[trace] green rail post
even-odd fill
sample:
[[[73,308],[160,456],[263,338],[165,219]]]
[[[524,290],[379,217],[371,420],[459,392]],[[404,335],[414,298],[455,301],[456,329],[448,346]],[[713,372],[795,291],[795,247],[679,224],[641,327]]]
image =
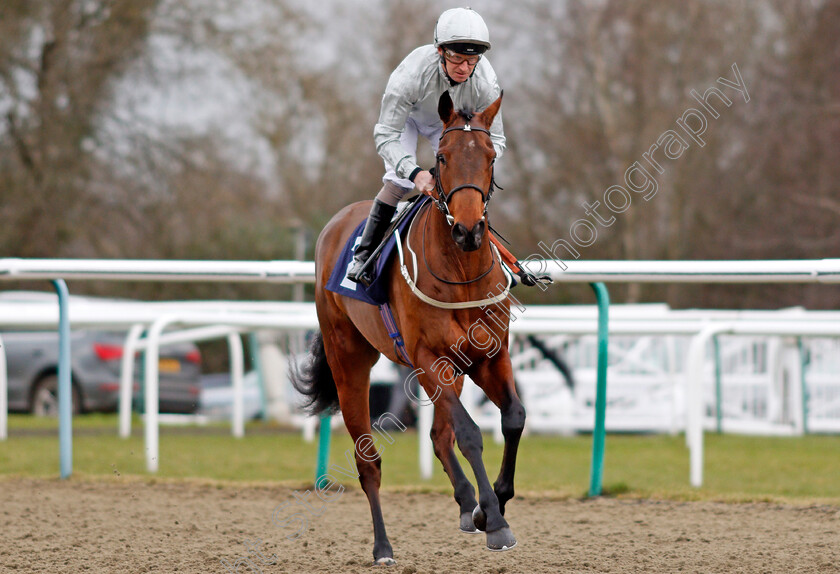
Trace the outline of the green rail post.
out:
[[[315,487],[318,487],[322,478],[327,474],[327,470],[329,458],[331,431],[331,415],[322,412],[320,416],[319,437],[319,443],[317,459],[317,464],[315,482]]]
[[[609,293],[604,283],[590,283],[595,292],[598,306],[598,354],[597,385],[595,409],[595,421],[593,431],[593,446],[589,493],[590,497],[600,496],[602,489],[602,485],[605,445],[605,425],[608,357],[608,331]]]
[[[69,314],[69,292],[64,279],[51,280],[58,296],[59,312],[59,323],[58,327],[59,339],[58,394],[60,479],[68,479],[72,473],[72,401],[70,335]]]
[[[722,434],[722,372],[720,344],[717,336],[713,336],[712,340],[713,344],[715,367],[715,386],[716,408],[716,430],[717,434]]]
[[[258,337],[255,332],[251,332],[248,337],[251,363],[253,368],[257,374],[260,397],[260,411],[259,418],[264,421],[268,419],[267,410],[267,403],[265,385],[264,369],[260,353],[260,345]]]

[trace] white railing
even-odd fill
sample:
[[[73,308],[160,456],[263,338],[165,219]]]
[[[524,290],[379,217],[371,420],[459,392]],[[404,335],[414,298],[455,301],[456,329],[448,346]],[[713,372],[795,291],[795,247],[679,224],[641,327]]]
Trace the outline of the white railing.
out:
[[[119,413],[120,435],[126,438],[130,433],[131,398],[133,382],[134,350],[145,349],[144,378],[144,424],[147,470],[154,473],[159,465],[159,415],[158,411],[159,383],[159,348],[163,345],[179,342],[225,338],[228,342],[231,358],[231,371],[234,394],[232,429],[234,436],[244,436],[244,421],[242,403],[242,384],[244,373],[242,344],[236,333],[243,330],[269,329],[298,331],[317,328],[314,305],[247,302],[242,304],[219,302],[149,303],[109,301],[102,302],[80,299],[76,305],[72,300],[69,306],[70,323],[73,327],[100,328],[127,328],[129,332],[123,354],[121,367]],[[55,328],[58,320],[58,310],[53,304],[0,301],[0,327]],[[192,327],[186,331],[162,334],[170,326]],[[0,391],[6,384],[6,371],[4,367],[0,373]],[[149,332],[142,341],[139,334],[145,330]],[[0,432],[0,438],[6,434],[4,427]],[[5,353],[0,348],[0,354],[4,359]]]
[[[527,261],[526,268],[535,273],[548,273],[557,281],[568,282],[757,283],[840,283],[840,259],[805,261],[697,261],[675,262],[651,261],[563,261],[553,260]],[[148,281],[232,281],[288,283],[314,281],[314,264],[310,262],[235,262],[100,260],[42,260],[0,259],[0,280],[49,279]],[[708,343],[715,336],[725,334],[796,336],[840,336],[840,327],[816,322],[810,319],[802,321],[791,320],[775,327],[765,321],[717,321],[705,324],[694,322],[660,321],[646,325],[647,333],[695,335],[688,352],[689,379],[686,399],[689,415],[687,436],[691,450],[691,483],[697,485],[702,482],[703,410],[702,392],[704,360]],[[512,324],[512,332],[554,333],[558,331],[581,334],[593,333],[592,321],[571,320],[558,325],[545,320],[536,321],[530,317]],[[610,330],[615,333],[638,334],[642,324],[614,324]],[[188,318],[181,316],[178,320],[191,324]]]
[[[779,311],[668,311],[661,308],[637,309],[617,307],[612,314],[610,328],[612,356],[620,356],[618,363],[631,368],[629,373],[620,374],[613,368],[609,374],[610,383],[607,394],[607,428],[611,430],[640,431],[656,430],[670,432],[686,430],[691,460],[691,483],[696,486],[702,485],[703,429],[715,429],[715,386],[713,382],[714,365],[710,342],[715,335],[730,333],[741,336],[801,336],[815,335],[840,337],[840,313],[823,311],[807,312],[800,309],[787,309]],[[557,383],[560,373],[554,373],[554,382],[523,380],[523,395],[537,399],[526,403],[529,429],[536,431],[571,432],[592,429],[595,398],[595,345],[591,338],[582,355],[589,369],[576,373],[578,387],[573,394]],[[596,312],[593,308],[538,308],[524,312],[511,326],[512,333],[519,335],[540,333],[570,339],[595,334]],[[468,394],[464,400],[479,426],[499,436],[500,424],[498,411]],[[796,429],[770,425],[765,412],[763,420],[752,422],[752,429],[733,418],[724,422],[723,429],[729,431],[791,434]],[[646,350],[668,359],[660,370],[653,369],[649,376],[640,371],[640,358]],[[682,337],[682,344],[653,350],[645,337]],[[802,385],[795,381],[790,387],[801,394]],[[530,354],[524,360],[525,365],[534,358]],[[789,408],[800,409],[794,400]],[[638,394],[643,388],[646,393],[642,398]],[[426,462],[420,468],[431,468]],[[648,318],[640,320],[640,312]],[[789,367],[788,372],[800,372]]]
[[[59,294],[59,307],[62,314],[67,312],[67,292],[64,279],[85,280],[231,282],[263,282],[291,284],[314,281],[314,262],[288,261],[253,262],[175,261],[126,260],[0,259],[0,280],[52,280]],[[59,410],[60,476],[65,479],[72,471],[72,445],[71,414],[69,408],[70,382],[69,320],[59,326],[61,349],[59,364]],[[145,425],[147,469],[157,469],[158,435],[157,387],[156,382],[149,385],[147,396],[151,394],[155,398],[154,408],[146,413],[147,421]],[[244,318],[233,323],[237,326],[246,325]],[[0,382],[0,392],[4,385]],[[153,374],[156,380],[156,367]],[[202,319],[198,324],[205,324]]]
[[[840,283],[840,259],[800,260],[725,261],[719,260],[691,261],[584,261],[568,259],[564,260],[536,260],[526,262],[527,269],[535,273],[549,273],[555,281],[568,282],[641,283],[645,282],[662,283]]]
[[[721,336],[719,340],[719,362],[712,344],[706,348],[703,379],[704,429],[753,434],[798,435],[807,432],[840,432],[840,370],[828,371],[807,359],[823,349],[837,348],[832,339],[735,336]],[[610,353],[607,430],[621,432],[680,432],[686,430],[687,351],[692,337],[671,335],[610,336]],[[528,427],[534,431],[561,433],[591,432],[595,383],[597,339],[593,336],[570,336],[564,335],[541,336],[543,344],[559,354],[574,372],[575,388],[571,391],[561,373],[522,337],[516,337],[512,345],[514,373],[524,396],[536,398],[528,403]]]
[[[296,284],[314,281],[315,267],[313,262],[280,260],[276,261],[210,261],[154,260],[68,259],[27,259],[5,258],[0,260],[0,280],[47,280],[60,278],[66,280],[166,281],[185,282],[247,282]]]

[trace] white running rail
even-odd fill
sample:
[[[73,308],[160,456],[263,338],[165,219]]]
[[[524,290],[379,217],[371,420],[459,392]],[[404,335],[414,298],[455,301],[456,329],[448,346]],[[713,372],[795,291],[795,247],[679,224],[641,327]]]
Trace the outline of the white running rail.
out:
[[[540,259],[541,255],[533,255],[525,259],[526,269],[536,274],[548,273],[555,281],[572,282],[588,282],[731,283],[840,283],[840,259],[757,261],[566,261],[559,259]],[[0,280],[65,279],[79,280],[245,282],[297,283],[314,281],[315,273],[314,263],[294,261],[248,262],[116,260],[18,259],[0,259]],[[691,359],[699,364],[705,351],[705,344],[715,335],[724,333],[829,336],[840,335],[840,330],[829,325],[797,324],[790,322],[777,331],[767,331],[770,325],[717,324],[701,328],[698,336],[692,344]],[[702,401],[689,401],[691,408],[689,443],[693,450],[691,480],[696,485],[702,481]],[[543,325],[533,323],[531,332],[592,332],[591,322],[568,322],[558,326],[542,320]],[[209,323],[198,317],[179,316],[170,320],[190,325],[220,324],[216,317]],[[686,326],[660,325],[654,332],[678,334],[686,334]],[[542,252],[549,255],[567,255],[557,252],[559,240],[550,246],[541,243]],[[700,368],[689,388],[693,399],[699,391]],[[519,321],[512,326],[512,331],[523,328],[523,322]],[[158,431],[147,428],[147,440]],[[639,330],[628,326],[624,332],[633,333]],[[611,327],[610,332],[623,332],[617,327]],[[234,321],[232,325],[245,325]]]

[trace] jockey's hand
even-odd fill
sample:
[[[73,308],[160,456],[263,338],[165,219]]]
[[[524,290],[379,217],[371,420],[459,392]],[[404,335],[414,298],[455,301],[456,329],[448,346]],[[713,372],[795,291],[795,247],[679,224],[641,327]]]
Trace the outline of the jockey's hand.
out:
[[[430,172],[425,170],[420,172],[415,176],[414,181],[415,187],[422,193],[431,192],[434,188],[434,178]]]

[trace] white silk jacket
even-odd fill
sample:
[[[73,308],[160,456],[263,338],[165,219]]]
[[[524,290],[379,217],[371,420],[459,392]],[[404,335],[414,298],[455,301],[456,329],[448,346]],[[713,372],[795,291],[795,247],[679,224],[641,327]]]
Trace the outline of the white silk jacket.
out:
[[[480,112],[498,98],[501,92],[495,72],[486,57],[482,57],[470,78],[461,84],[451,85],[443,69],[437,49],[432,45],[425,45],[416,49],[407,56],[390,76],[382,101],[379,119],[374,129],[374,136],[377,152],[395,171],[400,178],[408,178],[417,167],[414,156],[408,153],[401,144],[400,137],[410,116],[419,126],[442,129],[442,124],[438,112],[438,102],[441,95],[448,89],[456,110],[467,109]],[[502,116],[500,111],[496,116],[490,129],[492,142],[499,159],[505,150]]]

